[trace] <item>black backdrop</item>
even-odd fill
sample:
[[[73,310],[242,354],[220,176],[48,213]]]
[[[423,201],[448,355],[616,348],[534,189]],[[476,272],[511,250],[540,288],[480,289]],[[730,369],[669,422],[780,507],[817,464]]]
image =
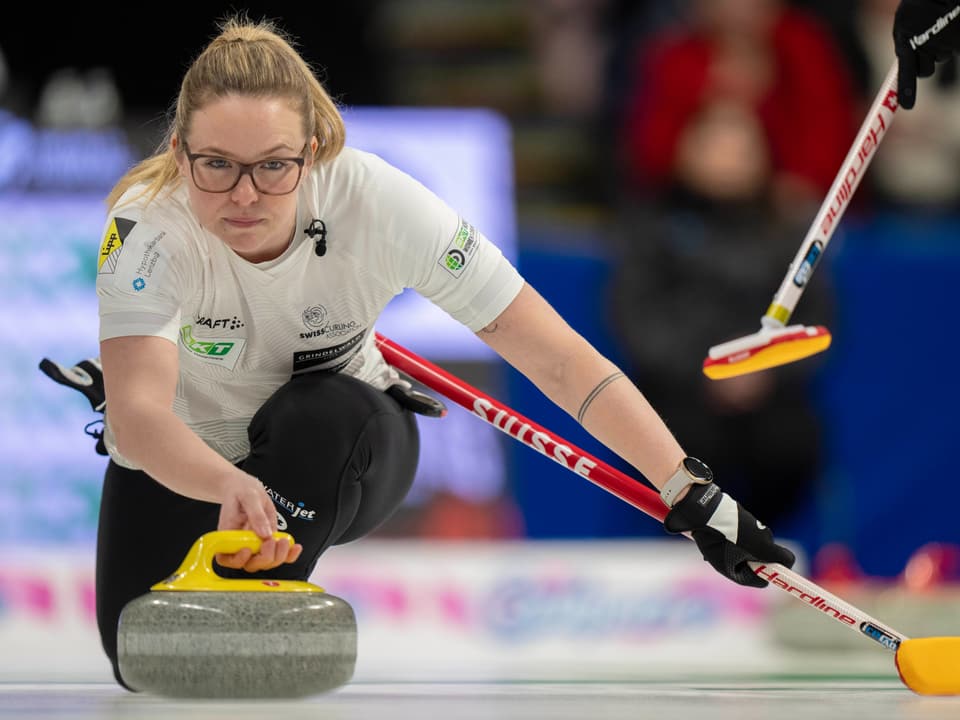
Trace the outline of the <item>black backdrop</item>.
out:
[[[254,19],[265,17],[276,21],[295,38],[306,59],[321,71],[329,91],[348,104],[378,104],[384,100],[376,42],[370,38],[369,26],[379,0],[319,1],[312,2],[220,3],[164,4],[126,3],[109,10],[102,6],[73,4],[58,11],[44,3],[21,3],[15,21],[9,14],[0,21],[0,47],[6,60],[11,83],[0,103],[30,111],[44,82],[58,68],[73,67],[83,71],[99,66],[111,68],[126,108],[135,113],[164,110],[176,96],[183,71],[216,31],[216,20],[235,10],[245,10]]]

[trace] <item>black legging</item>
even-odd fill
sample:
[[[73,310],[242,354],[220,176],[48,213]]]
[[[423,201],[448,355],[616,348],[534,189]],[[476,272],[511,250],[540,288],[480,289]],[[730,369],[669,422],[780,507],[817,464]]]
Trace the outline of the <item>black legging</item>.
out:
[[[419,436],[415,417],[387,394],[348,376],[313,373],[296,377],[276,391],[254,416],[249,427],[251,454],[237,465],[260,479],[273,495],[280,523],[304,549],[297,562],[254,574],[217,567],[222,576],[266,577],[307,580],[321,554],[332,545],[347,543],[371,532],[394,513],[412,486],[419,453]],[[103,647],[113,666],[116,679],[125,686],[118,670],[117,645],[118,618],[125,605],[177,569],[198,536],[217,528],[219,505],[191,499],[172,492],[141,471],[127,470],[110,460],[106,470],[100,508],[96,563],[96,595],[97,619]]]

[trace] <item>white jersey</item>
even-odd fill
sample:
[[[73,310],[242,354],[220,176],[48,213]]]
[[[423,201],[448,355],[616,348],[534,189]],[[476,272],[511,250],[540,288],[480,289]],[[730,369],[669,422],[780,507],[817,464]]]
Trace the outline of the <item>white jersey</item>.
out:
[[[315,165],[299,189],[297,227],[305,231],[314,219],[321,219],[327,230],[327,252],[317,257],[313,239],[298,231],[290,247],[277,259],[253,265],[201,226],[191,210],[185,186],[147,202],[134,199],[142,187],[132,187],[108,217],[98,259],[97,285],[101,340],[122,336],[158,336],[178,345],[179,377],[173,409],[177,415],[215,451],[235,463],[250,453],[246,426],[268,397],[295,374],[314,371],[343,372],[382,389],[401,380],[395,370],[385,362],[375,344],[375,321],[388,302],[407,288],[414,289],[475,332],[492,322],[518,294],[524,281],[495,245],[419,182],[370,153],[347,147],[331,162]],[[117,452],[108,416],[105,439],[111,458],[127,467],[136,467]]]

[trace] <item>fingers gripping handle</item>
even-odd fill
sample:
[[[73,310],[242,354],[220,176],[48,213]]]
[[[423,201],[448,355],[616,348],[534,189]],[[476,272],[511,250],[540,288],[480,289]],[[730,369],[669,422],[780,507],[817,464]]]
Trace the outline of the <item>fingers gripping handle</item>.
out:
[[[233,554],[246,548],[257,554],[262,546],[262,540],[255,532],[248,530],[224,530],[205,533],[196,540],[178,569],[170,576],[152,587],[153,591],[300,591],[323,592],[322,588],[311,583],[291,580],[267,581],[256,579],[228,579],[217,574],[214,567],[214,560],[217,554]],[[278,532],[273,534],[273,539],[293,544],[295,539],[288,533]]]
[[[262,540],[255,532],[248,530],[224,530],[205,534],[198,541],[197,552],[204,564],[210,564],[211,559],[217,554],[232,554],[244,549],[250,549],[252,553],[258,553],[262,544]],[[293,539],[289,533],[275,532],[272,537],[276,540],[287,539],[292,545]]]

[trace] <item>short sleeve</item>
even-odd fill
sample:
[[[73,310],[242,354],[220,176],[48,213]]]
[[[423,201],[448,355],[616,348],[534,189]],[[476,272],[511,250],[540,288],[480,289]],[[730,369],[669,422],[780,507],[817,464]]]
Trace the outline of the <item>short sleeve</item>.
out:
[[[145,220],[141,209],[126,208],[108,217],[97,257],[97,275],[96,284],[100,321],[100,341],[121,336],[144,335],[164,337],[176,343],[179,329],[182,299],[191,293],[189,265],[185,244],[169,226],[165,227],[163,222]]]
[[[413,288],[474,332],[488,325],[511,303],[523,286],[523,278],[498,247],[477,228],[421,183],[399,170],[381,161],[376,171],[375,183],[378,224],[390,249],[391,264],[386,270],[400,286]]]

